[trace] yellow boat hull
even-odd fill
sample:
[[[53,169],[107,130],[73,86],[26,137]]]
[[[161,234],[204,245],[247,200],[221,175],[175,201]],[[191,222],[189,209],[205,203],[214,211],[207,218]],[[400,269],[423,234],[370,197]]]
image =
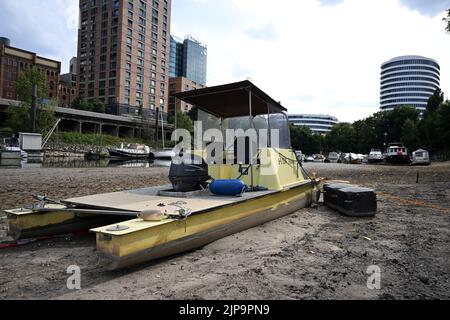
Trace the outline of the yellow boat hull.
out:
[[[182,221],[176,220],[167,220],[159,222],[145,222],[140,219],[131,220],[120,224],[120,226],[129,227],[126,231],[112,232],[106,230],[111,226],[91,230],[97,233],[97,249],[106,268],[110,270],[116,270],[195,249],[203,246],[222,238],[285,216],[310,205],[313,200],[317,195],[317,190],[314,181],[307,181],[295,187],[246,201],[217,208],[199,214],[193,215]],[[142,228],[144,223],[148,227]]]

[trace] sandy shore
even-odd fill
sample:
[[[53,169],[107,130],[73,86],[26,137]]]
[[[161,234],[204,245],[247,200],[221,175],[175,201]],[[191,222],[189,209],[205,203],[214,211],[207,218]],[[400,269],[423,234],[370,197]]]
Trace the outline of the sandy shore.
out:
[[[308,170],[330,179],[341,179],[376,189],[379,195],[379,212],[374,219],[356,219],[343,217],[323,206],[305,209],[286,217],[244,232],[222,239],[199,250],[124,271],[111,273],[97,267],[97,256],[93,235],[79,236],[35,243],[19,247],[0,250],[0,299],[132,299],[144,297],[148,299],[399,299],[450,299],[450,163],[438,163],[428,167],[402,167],[324,164],[306,164]],[[167,183],[168,169],[160,168],[141,169],[106,168],[56,169],[0,170],[0,209],[10,209],[29,204],[33,193],[64,199],[70,197],[137,188]],[[82,291],[69,291],[66,286],[66,267],[76,264],[82,269]],[[367,267],[377,265],[381,270],[381,290],[367,289]],[[0,241],[6,241],[6,220],[0,219]],[[416,185],[417,171],[421,180]]]

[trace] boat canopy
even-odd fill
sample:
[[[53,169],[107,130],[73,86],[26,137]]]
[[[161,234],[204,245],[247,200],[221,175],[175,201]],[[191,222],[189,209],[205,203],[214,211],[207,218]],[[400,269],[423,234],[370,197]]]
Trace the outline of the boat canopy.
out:
[[[282,113],[288,111],[278,102],[277,102],[264,92],[249,81],[247,80],[239,82],[189,91],[182,92],[174,94],[175,97],[186,102],[196,106],[200,109],[219,118],[230,118],[247,116],[251,115],[254,116],[266,114]]]

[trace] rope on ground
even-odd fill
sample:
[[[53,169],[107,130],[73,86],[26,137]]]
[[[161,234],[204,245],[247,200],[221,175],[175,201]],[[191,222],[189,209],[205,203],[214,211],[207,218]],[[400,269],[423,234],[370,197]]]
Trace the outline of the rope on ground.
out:
[[[4,249],[24,246],[29,244],[47,240],[51,240],[55,239],[64,238],[74,237],[84,235],[89,233],[87,232],[77,232],[79,233],[74,233],[62,235],[58,235],[42,237],[29,239],[22,239],[17,241],[7,242],[0,243],[0,249]]]
[[[390,200],[394,202],[401,203],[407,205],[413,205],[427,208],[435,210],[444,213],[450,213],[450,209],[431,204],[423,201],[410,199],[401,198],[401,197],[388,194],[380,192],[378,192],[378,196],[385,199]]]

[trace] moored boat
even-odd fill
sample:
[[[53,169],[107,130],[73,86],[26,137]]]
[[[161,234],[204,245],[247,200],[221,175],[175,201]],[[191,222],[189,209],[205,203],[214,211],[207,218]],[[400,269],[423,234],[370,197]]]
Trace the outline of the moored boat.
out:
[[[97,250],[108,269],[119,269],[198,248],[221,238],[287,215],[307,206],[318,200],[321,179],[309,178],[291,147],[287,110],[250,82],[244,81],[236,83],[175,94],[177,98],[196,106],[211,122],[208,127],[216,126],[214,133],[237,129],[255,128],[255,121],[262,130],[257,135],[269,134],[268,128],[279,130],[279,142],[270,134],[266,144],[254,144],[247,136],[237,133],[235,144],[217,146],[213,153],[202,145],[193,150],[183,152],[183,159],[173,159],[170,173],[171,185],[119,192],[58,201],[47,204],[44,197],[39,205],[33,209],[6,210],[14,237],[41,235],[50,232],[61,232],[93,225],[92,230],[96,235]],[[119,220],[110,224],[103,224],[102,218]],[[217,186],[208,188],[209,183]]]
[[[11,147],[5,147],[1,149],[1,159],[5,160],[7,159],[11,160],[14,159],[16,160],[25,159],[29,156],[28,155],[25,151],[22,150],[18,147],[13,147],[9,146]]]
[[[174,156],[175,158],[175,151],[174,153],[173,149],[165,149],[163,150],[155,151],[154,156],[155,159],[162,160],[171,160]]]
[[[154,157],[149,146],[143,145],[133,144],[129,144],[125,147],[123,143],[120,148],[112,148],[108,149],[109,154],[111,158],[132,159],[148,159]]]
[[[408,153],[408,149],[401,143],[390,143],[386,151],[385,155],[385,159],[387,163],[392,164],[407,164],[411,162],[410,157]]]

